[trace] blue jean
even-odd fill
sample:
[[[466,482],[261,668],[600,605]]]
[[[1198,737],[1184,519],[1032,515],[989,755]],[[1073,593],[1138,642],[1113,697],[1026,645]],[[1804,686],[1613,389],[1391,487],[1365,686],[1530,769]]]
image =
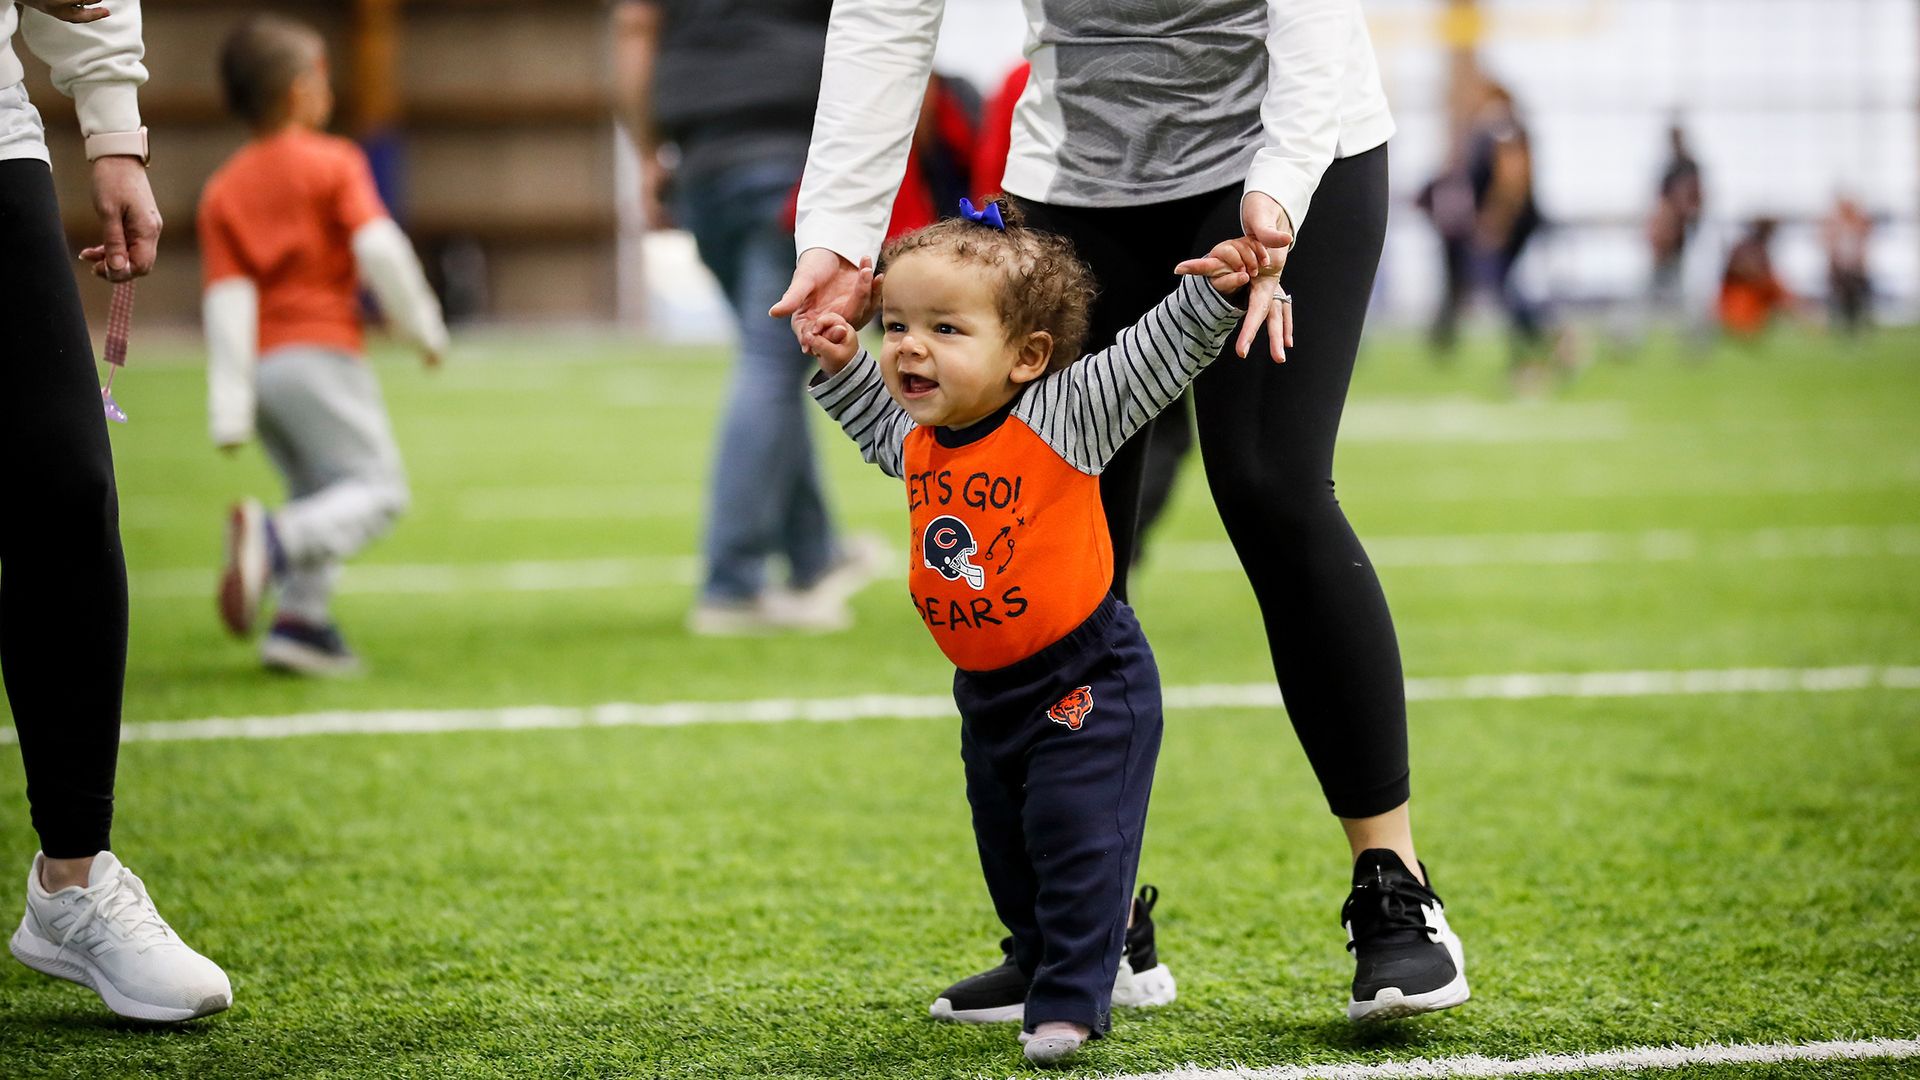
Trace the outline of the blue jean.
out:
[[[788,285],[795,263],[794,240],[780,220],[801,166],[797,163],[755,163],[702,176],[680,178],[679,217],[694,235],[702,260],[718,279],[734,311],[739,329],[739,353],[715,453],[704,546],[706,570],[702,599],[720,602],[751,600],[765,585],[767,557],[779,555],[788,561],[793,587],[804,588],[818,580],[831,566],[836,550],[834,530],[813,455],[804,383],[816,362],[800,350],[787,324],[766,314]]]

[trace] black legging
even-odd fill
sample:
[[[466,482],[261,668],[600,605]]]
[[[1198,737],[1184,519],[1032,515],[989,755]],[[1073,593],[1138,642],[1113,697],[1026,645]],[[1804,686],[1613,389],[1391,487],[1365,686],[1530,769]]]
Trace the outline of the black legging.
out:
[[[1296,301],[1296,342],[1283,366],[1272,363],[1263,332],[1245,360],[1231,346],[1194,384],[1194,403],[1204,463],[1216,505],[1261,606],[1276,675],[1292,722],[1334,814],[1362,818],[1391,810],[1409,797],[1404,684],[1392,621],[1376,573],[1335,498],[1332,474],[1335,441],[1384,237],[1387,209],[1387,152],[1385,146],[1331,163],[1287,261],[1282,283]],[[1029,224],[1068,236],[1100,285],[1088,348],[1103,348],[1174,287],[1174,265],[1242,232],[1236,188],[1165,203],[1086,210],[1020,201]],[[1103,474],[1102,490],[1115,552],[1115,590],[1123,598],[1134,547],[1141,478],[1151,426],[1131,441]]]
[[[111,455],[90,340],[47,164],[37,160],[0,160],[0,664],[24,762],[32,820],[46,855],[56,858],[85,858],[109,847],[128,627],[127,591]]]

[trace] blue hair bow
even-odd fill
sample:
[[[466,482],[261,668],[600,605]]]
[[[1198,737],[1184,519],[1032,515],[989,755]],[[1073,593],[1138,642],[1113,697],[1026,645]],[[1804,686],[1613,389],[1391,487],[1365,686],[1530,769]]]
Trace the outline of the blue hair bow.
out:
[[[989,226],[1004,232],[1006,227],[999,206],[996,202],[988,202],[982,209],[976,210],[970,199],[962,197],[959,202],[960,215],[973,222]]]

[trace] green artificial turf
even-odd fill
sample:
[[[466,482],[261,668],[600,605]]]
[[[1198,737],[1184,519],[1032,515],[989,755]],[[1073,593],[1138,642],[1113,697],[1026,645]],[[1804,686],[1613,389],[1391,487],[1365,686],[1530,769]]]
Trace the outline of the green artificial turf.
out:
[[[229,970],[237,993],[232,1012],[170,1031],[115,1022],[90,993],[10,965],[0,968],[0,1076],[282,1076],[994,1077],[1026,1074],[1009,1029],[935,1025],[924,1014],[933,992],[996,959],[994,924],[967,831],[954,720],[869,719],[837,724],[766,724],[128,744],[122,751],[116,849],[148,882],[176,929]],[[1828,692],[1415,702],[1411,730],[1419,843],[1467,951],[1475,999],[1449,1014],[1362,1032],[1343,1021],[1345,847],[1278,709],[1171,712],[1141,875],[1164,891],[1156,922],[1181,998],[1163,1010],[1121,1013],[1084,1073],[1589,1051],[1629,1046],[1920,1037],[1920,689]],[[1357,374],[1340,461],[1341,500],[1381,564],[1409,675],[1920,664],[1920,333],[1890,332],[1859,346],[1796,334],[1690,361],[1665,348],[1592,367],[1544,401],[1511,400],[1491,342],[1438,369],[1409,341],[1372,343]],[[684,634],[709,441],[728,371],[719,350],[649,347],[604,337],[472,341],[436,376],[389,355],[379,363],[415,488],[413,514],[348,571],[337,615],[371,673],[339,684],[273,678],[216,626],[210,597],[224,503],[276,487],[257,450],[224,460],[205,442],[202,375],[185,347],[137,356],[115,391],[135,422],[114,432],[134,607],[126,718],[134,722],[320,711],[944,693],[949,673],[893,579],[861,595],[856,629],[828,637],[717,642]],[[1133,590],[1168,686],[1269,681],[1267,645],[1193,462]],[[822,420],[815,433],[844,520],[904,548],[902,496]],[[0,845],[19,876],[33,847],[15,747],[0,750]],[[1901,1061],[1693,1068],[1684,1077],[1887,1077],[1916,1071]],[[619,584],[516,590],[501,563],[578,569],[598,559]],[[424,592],[445,573],[469,573],[469,589]],[[1585,543],[1614,557],[1550,557]]]

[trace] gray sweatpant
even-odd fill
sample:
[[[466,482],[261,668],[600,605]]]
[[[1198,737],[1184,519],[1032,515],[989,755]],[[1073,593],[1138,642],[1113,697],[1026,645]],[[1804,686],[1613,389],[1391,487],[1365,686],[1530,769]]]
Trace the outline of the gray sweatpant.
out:
[[[342,562],[385,533],[408,506],[411,497],[377,380],[368,365],[343,351],[314,346],[286,346],[266,354],[257,367],[258,430],[265,449],[286,482],[290,501],[272,515],[272,524],[288,566],[280,581],[279,612],[316,625],[329,622],[328,605]]]

